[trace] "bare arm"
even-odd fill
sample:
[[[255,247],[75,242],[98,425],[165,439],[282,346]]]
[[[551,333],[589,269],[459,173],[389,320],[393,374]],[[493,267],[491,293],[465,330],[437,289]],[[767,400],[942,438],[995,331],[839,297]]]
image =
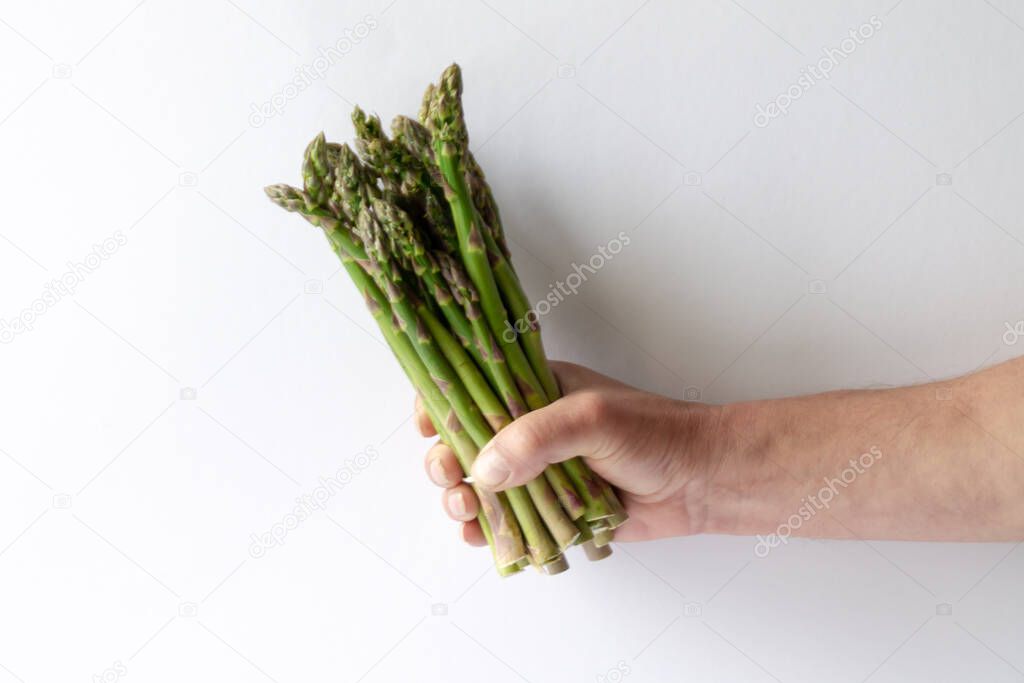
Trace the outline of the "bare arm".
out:
[[[708,531],[723,533],[761,534],[792,530],[793,535],[842,538],[971,541],[1015,540],[1024,538],[1024,382],[1024,359],[1017,359],[957,380],[881,391],[845,391],[788,399],[745,403],[726,406],[723,437],[727,456],[710,489]]]

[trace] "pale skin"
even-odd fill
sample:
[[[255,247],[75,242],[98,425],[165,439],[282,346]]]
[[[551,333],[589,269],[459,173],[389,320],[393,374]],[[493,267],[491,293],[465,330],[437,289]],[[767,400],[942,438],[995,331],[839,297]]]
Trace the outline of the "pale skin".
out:
[[[639,390],[575,364],[552,363],[565,396],[547,407],[527,414],[499,432],[478,457],[471,474],[477,484],[498,491],[527,482],[550,464],[579,454],[619,491],[631,519],[616,532],[616,541],[635,541],[704,533],[751,535],[777,533],[783,524],[792,536],[885,540],[954,541],[1016,541],[1024,538],[1024,357],[957,379],[894,389],[839,391],[807,396],[714,406],[680,401]],[[485,542],[475,518],[478,504],[450,448],[438,442],[426,454],[426,470],[432,482],[444,488],[442,505],[450,517],[461,523],[462,539],[475,546]],[[417,403],[418,428],[426,437],[436,434],[427,416]]]

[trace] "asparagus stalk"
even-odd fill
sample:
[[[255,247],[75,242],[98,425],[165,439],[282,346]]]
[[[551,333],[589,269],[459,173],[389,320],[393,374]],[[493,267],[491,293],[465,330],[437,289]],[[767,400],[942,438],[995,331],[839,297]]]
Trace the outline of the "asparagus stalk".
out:
[[[394,326],[382,294],[374,288],[372,282],[352,259],[344,259],[345,267],[363,290],[385,338],[412,382],[420,391],[436,429],[444,442],[453,449],[464,473],[468,473],[476,454],[476,448],[452,413],[450,407],[439,392],[408,342]],[[474,485],[473,490],[480,504],[478,519],[482,529],[487,528],[486,536],[499,571],[511,567],[518,569],[517,562],[527,555],[521,533],[513,512],[505,496],[480,489]]]
[[[466,158],[467,174],[467,179],[475,205],[483,220],[490,228],[489,232],[494,242],[499,248],[503,256],[511,263],[511,253],[508,247],[497,203],[483,171],[472,152],[467,150]]]
[[[368,303],[404,370],[421,395],[442,439],[452,447],[466,472],[479,448],[511,420],[558,399],[560,391],[546,359],[536,320],[512,264],[497,204],[481,168],[471,154],[461,106],[461,74],[455,64],[443,73],[440,85],[428,87],[419,116],[427,127],[400,116],[392,122],[393,140],[384,133],[379,118],[357,110],[352,114],[363,163],[347,145],[329,144],[321,133],[308,145],[302,167],[304,191],[278,185],[267,189],[274,201],[323,229]],[[497,496],[483,492],[480,521],[502,575],[517,571],[528,562],[547,574],[562,571],[568,566],[558,549],[573,543],[582,544],[591,560],[605,555],[612,530],[627,518],[612,488],[577,458],[547,468],[544,477]],[[512,552],[517,537],[520,554]]]
[[[406,214],[386,201],[380,200],[374,203],[375,212],[394,243],[405,257],[410,269],[425,282],[458,337],[465,336],[469,343],[464,343],[484,370],[491,383],[498,391],[513,419],[525,413],[523,401],[507,367],[504,356],[494,343],[489,331],[482,322],[478,307],[467,301],[467,295],[455,270],[457,266],[443,252],[436,256],[427,250]],[[495,427],[496,432],[507,422]]]
[[[421,171],[411,174],[412,180],[407,183],[413,185],[421,196],[432,198],[443,180],[436,166],[430,141],[430,134],[424,127],[405,117],[396,117],[391,125],[396,141],[414,156]],[[495,338],[485,329],[475,289],[468,280],[459,262],[449,254],[438,254],[437,259],[441,265],[441,270],[453,294],[462,301],[478,340]],[[572,520],[584,515],[585,507],[561,465],[553,465],[546,470],[545,474],[561,505]],[[488,376],[499,389],[514,420],[527,410],[521,405],[519,392],[506,366],[489,371]],[[477,187],[484,187],[492,205],[492,215],[497,216],[497,208],[483,178],[482,172],[473,160],[474,169],[471,176],[476,178]],[[507,277],[510,271],[523,303],[525,299],[514,273],[508,266],[509,261],[500,255],[505,265],[501,273]],[[366,136],[379,134],[379,127],[366,126]],[[492,352],[493,357],[501,356],[501,350],[496,346]],[[553,380],[546,361],[542,367]]]
[[[560,388],[551,370],[541,341],[539,325],[526,297],[518,277],[492,235],[494,231],[484,230],[484,235],[497,283],[515,321],[516,330],[520,332],[519,338],[533,367],[540,378],[550,401],[557,400],[561,395]],[[628,518],[612,488],[593,473],[582,459],[574,458],[564,463],[564,470],[582,497],[588,519],[611,518],[615,527],[621,525]]]
[[[395,327],[390,310],[382,293],[351,258],[342,258],[346,269],[361,289],[387,341],[415,387],[419,390],[433,422],[440,436],[454,451],[464,474],[468,474],[477,453],[477,447],[468,436],[416,354],[408,340]],[[508,568],[514,568],[511,573],[518,569],[517,563],[526,556],[522,535],[511,506],[505,496],[481,489],[473,485],[473,490],[480,504],[478,519],[482,529],[486,528],[486,535],[497,568],[504,576]]]
[[[323,229],[350,276],[364,297],[385,338],[412,382],[423,397],[436,428],[456,454],[464,473],[468,473],[477,452],[477,446],[469,437],[415,351],[410,341],[396,329],[391,309],[386,298],[370,277],[357,263],[351,252],[359,253],[353,241],[344,235],[345,229],[340,219],[326,215],[323,209],[310,210],[306,208],[309,203],[304,193],[284,185],[266,187],[267,194],[273,201],[287,210],[299,212]],[[506,575],[508,567],[517,567],[517,562],[526,556],[521,533],[510,505],[504,495],[473,487],[482,508],[478,518],[487,534],[499,571]]]
[[[531,367],[541,369],[540,375],[545,393],[549,392],[552,399],[558,397],[558,387],[548,365],[540,342],[539,329],[526,297],[505,253],[499,246],[500,227],[482,231],[488,247],[488,255],[495,268],[495,278],[503,299],[509,306],[513,321],[523,320],[531,329],[528,334],[520,336],[527,344],[537,363]],[[445,182],[437,166],[430,133],[423,125],[399,115],[392,121],[392,130],[396,141],[403,145],[420,163],[424,171],[416,176],[420,183],[427,184],[436,189]],[[566,466],[559,464],[548,468],[545,473],[561,504],[573,520],[583,516],[586,506],[566,472],[567,467],[574,470],[574,480],[585,486],[592,479],[582,463],[571,463]],[[468,174],[478,212],[493,219],[493,225],[501,226],[495,203],[481,171],[474,160],[470,160]],[[590,517],[596,519],[602,515],[610,514],[590,495]],[[436,89],[431,85],[424,97],[425,108],[421,111],[421,120],[425,120]],[[457,296],[462,288],[456,283],[449,282],[452,292]],[[547,402],[534,400],[529,408],[538,408]],[[452,235],[441,235],[442,241],[452,243]],[[481,204],[488,208],[486,214],[478,209]],[[426,189],[427,196],[434,196],[434,192]],[[511,327],[502,329],[503,337]],[[467,148],[467,159],[471,158]],[[513,417],[519,416],[513,410]]]
[[[432,346],[439,352],[438,367],[435,371],[440,372],[440,360],[450,365],[461,382],[458,388],[465,387],[469,402],[478,408],[492,431],[499,430],[511,421],[500,402],[491,390],[484,377],[444,326],[440,324],[422,301],[417,301],[409,294],[402,271],[383,244],[385,234],[376,213],[365,207],[360,213],[357,225],[364,247],[370,263],[369,271],[387,293],[391,304],[406,332],[424,340],[423,347]]]
[[[610,544],[602,542],[602,545],[597,545],[596,540],[592,540],[581,544],[589,561],[598,561],[608,557],[613,553]]]
[[[443,177],[445,194],[451,207],[458,236],[460,253],[470,276],[480,295],[482,307],[494,334],[500,339],[513,370],[524,385],[537,387],[537,392],[523,392],[532,410],[547,405],[549,398],[539,382],[525,355],[514,339],[510,342],[505,335],[508,316],[498,288],[487,251],[485,230],[470,196],[466,180],[465,156],[468,149],[468,138],[461,107],[461,73],[456,65],[451,65],[444,73],[433,95],[427,114],[427,124],[432,134],[436,161]],[[590,521],[614,515],[609,499],[614,495],[609,487],[593,475],[580,459],[575,458],[566,462],[565,470],[580,495],[587,510],[585,514]],[[542,347],[539,351],[538,363],[551,375]],[[557,392],[557,385],[551,374],[552,392]],[[518,287],[518,280],[510,271],[510,276]]]
[[[429,329],[410,300],[411,296],[404,287],[400,271],[384,251],[375,224],[365,209],[360,215],[359,228],[368,246],[373,244],[373,250],[367,253],[370,266],[367,270],[385,293],[397,320],[399,328],[407,336],[440,390],[449,401],[459,421],[466,426],[477,447],[483,447],[493,436],[493,432],[469,393],[430,333]],[[507,495],[522,529],[531,558],[535,563],[544,564],[560,553],[526,490],[521,487],[508,490]],[[346,249],[355,255],[354,244],[346,244]],[[462,348],[453,343],[448,349]]]
[[[451,210],[458,238],[459,254],[478,293],[485,318],[506,357],[528,405],[532,410],[546,405],[545,393],[528,360],[514,338],[509,339],[506,326],[508,317],[488,261],[482,229],[465,180],[464,154],[468,139],[461,113],[461,78],[457,66],[446,69],[429,110],[428,127],[432,133],[435,158],[444,182],[443,189]]]
[[[461,265],[448,254],[438,253],[435,260],[438,265],[438,271],[458,303],[462,305],[465,315],[481,348],[481,353],[486,354],[489,364],[491,380],[501,395],[504,403],[513,419],[517,418],[525,414],[527,410],[524,400],[508,366],[504,355],[494,339],[480,309],[478,296]]]
[[[425,323],[428,332],[435,340],[445,356],[470,392],[473,399],[481,409],[496,433],[512,420],[473,363],[440,322],[424,305],[418,304],[415,309],[419,319]],[[546,479],[538,478],[525,484],[528,494],[548,530],[560,549],[566,548],[575,541],[579,533],[571,521],[563,512],[557,497]],[[373,232],[374,226],[368,212],[361,221],[369,231]],[[385,258],[385,254],[376,251],[369,256],[373,262]]]
[[[539,323],[517,276],[502,248],[496,241],[493,229],[484,229],[483,233],[496,284],[508,308],[511,327],[517,335],[532,368],[539,379],[549,401],[555,401],[560,395],[559,387],[547,361],[547,357],[541,340]]]
[[[527,557],[520,530],[506,497],[472,485],[472,489],[481,505],[477,520],[492,552],[499,575],[506,576],[519,571],[519,561]],[[474,457],[475,447],[457,422],[452,420],[450,407],[433,385],[423,366],[413,357],[402,363],[404,368],[408,362],[411,367],[406,370],[414,386],[427,388],[422,394],[425,406],[439,436],[455,453],[464,474],[468,475]],[[385,333],[388,342],[397,341],[400,336],[391,325],[389,333]]]
[[[594,532],[594,537],[591,543],[598,549],[609,546],[613,539],[613,530],[610,528],[606,528],[598,531]]]
[[[473,202],[478,214],[497,286],[509,310],[511,326],[504,326],[501,332],[502,339],[519,328],[525,329],[521,335],[527,357],[545,392],[552,398],[557,392],[557,384],[546,362],[535,314],[531,313],[530,305],[512,268],[500,222],[497,206],[480,168],[466,148],[466,175]],[[432,198],[444,194],[438,191],[445,181],[436,166],[428,130],[404,117],[396,117],[392,125],[396,138],[415,159],[415,164],[424,170],[410,175],[412,179],[406,182],[421,196]],[[442,220],[437,227],[445,243],[451,243],[451,238],[446,232],[450,225]]]
[[[339,199],[350,211],[359,208],[357,223],[361,246],[345,231],[333,231],[331,236],[347,254],[360,263],[385,293],[399,327],[412,342],[414,349],[478,447],[482,447],[496,431],[509,422],[509,418],[479,372],[459,346],[422,303],[417,302],[405,286],[403,274],[385,244],[386,234],[372,209],[385,207],[376,198],[371,188],[357,187],[362,172],[360,166],[351,158],[347,159],[342,149],[338,161],[346,167],[336,176],[347,181],[342,188]],[[507,493],[527,541],[531,557],[537,563],[544,564],[559,553],[559,546],[565,547],[575,539],[575,529],[551,500],[555,497],[545,482],[531,482],[525,489],[518,487]],[[324,165],[311,163],[306,165],[317,173]],[[548,531],[556,533],[558,547]],[[321,149],[311,145],[310,155]]]

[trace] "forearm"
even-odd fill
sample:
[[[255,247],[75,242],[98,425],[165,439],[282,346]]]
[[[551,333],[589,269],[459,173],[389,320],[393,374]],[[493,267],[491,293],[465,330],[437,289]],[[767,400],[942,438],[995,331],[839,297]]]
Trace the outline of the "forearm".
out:
[[[837,392],[797,398],[736,404],[724,407],[717,464],[708,475],[706,531],[714,533],[769,534],[839,538],[928,540],[1018,540],[1024,538],[1024,447],[1024,359],[1018,359],[959,380],[890,390]]]

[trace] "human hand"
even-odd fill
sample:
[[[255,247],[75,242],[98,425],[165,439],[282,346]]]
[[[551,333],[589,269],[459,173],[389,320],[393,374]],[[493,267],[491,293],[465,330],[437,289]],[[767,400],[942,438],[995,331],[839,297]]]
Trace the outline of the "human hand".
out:
[[[500,431],[479,454],[471,473],[477,486],[497,491],[524,484],[542,473],[546,465],[582,455],[593,470],[616,487],[631,519],[616,531],[616,540],[631,541],[699,533],[705,526],[710,476],[719,463],[714,455],[720,419],[720,408],[684,402],[642,391],[575,364],[557,362],[551,364],[565,396],[544,408],[528,413]],[[473,546],[486,544],[477,520],[478,501],[471,487],[463,481],[463,474],[452,449],[439,441],[428,450],[425,465],[430,480],[444,489],[442,505],[451,518],[462,523],[462,538]],[[417,399],[417,424],[424,437],[437,434],[421,404]]]

